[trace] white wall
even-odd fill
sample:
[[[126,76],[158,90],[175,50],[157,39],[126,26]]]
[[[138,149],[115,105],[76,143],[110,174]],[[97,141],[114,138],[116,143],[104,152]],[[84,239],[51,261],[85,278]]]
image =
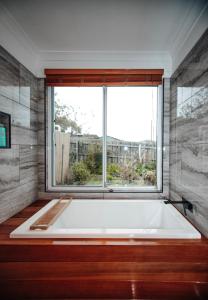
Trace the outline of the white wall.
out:
[[[193,47],[208,27],[208,2],[207,4],[199,14],[198,18],[195,21],[192,25],[187,32],[185,36],[181,36],[180,41],[178,41],[177,46],[178,44],[177,48],[174,48],[171,54],[172,60],[172,73],[175,73],[174,72],[183,60],[185,57]]]

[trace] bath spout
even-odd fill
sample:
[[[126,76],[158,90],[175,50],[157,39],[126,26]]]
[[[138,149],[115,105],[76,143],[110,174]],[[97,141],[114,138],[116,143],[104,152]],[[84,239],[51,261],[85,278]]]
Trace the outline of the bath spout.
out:
[[[183,206],[185,216],[186,214],[187,216],[187,212],[186,211],[188,210],[193,213],[193,207],[192,203],[191,203],[183,197],[182,196],[182,201],[173,201],[169,199],[163,202],[166,204],[182,204]]]

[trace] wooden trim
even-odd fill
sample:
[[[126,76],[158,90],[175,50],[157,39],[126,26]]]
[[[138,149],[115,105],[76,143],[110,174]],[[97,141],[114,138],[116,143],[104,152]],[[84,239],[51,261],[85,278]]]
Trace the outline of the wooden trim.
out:
[[[77,83],[61,82],[57,82],[59,81],[52,82],[48,81],[47,84],[47,86],[67,87],[98,87],[104,85],[104,84],[101,84],[101,82],[87,83]],[[161,81],[155,81],[149,82],[141,81],[143,82],[138,82],[124,83],[120,82],[112,83],[105,84],[106,87],[107,86],[128,86],[157,86],[161,84],[163,82]]]
[[[195,282],[170,282],[166,281],[156,282],[150,280],[146,282],[134,279],[134,276],[129,275],[129,279],[125,280],[121,278],[117,279],[99,279],[89,279],[88,276],[79,279],[79,277],[58,279],[54,278],[49,280],[48,278],[32,280],[24,279],[1,280],[0,287],[2,299],[66,299],[126,299],[161,299],[165,300],[170,299],[174,300],[185,299],[191,300],[195,299],[207,299],[208,293],[208,287],[207,283]]]
[[[71,200],[61,199],[43,215],[30,226],[30,230],[47,230],[49,226],[53,224],[57,219],[60,215],[71,202]]]
[[[161,69],[45,69],[46,79],[46,84],[49,86],[104,86],[102,85],[109,86],[156,86],[162,83],[162,76],[165,70]]]
[[[44,69],[46,77],[48,75],[82,75],[138,75],[136,74],[145,75],[163,75],[164,71],[163,69]]]

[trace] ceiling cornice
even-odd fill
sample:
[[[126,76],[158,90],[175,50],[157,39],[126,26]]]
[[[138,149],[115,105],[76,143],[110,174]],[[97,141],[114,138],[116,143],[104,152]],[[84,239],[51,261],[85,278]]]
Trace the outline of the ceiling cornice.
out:
[[[206,1],[201,6],[199,1],[194,1],[192,7],[188,10],[183,23],[176,35],[171,46],[171,51],[172,65],[173,69],[172,72],[174,72],[185,56],[192,48],[208,26],[208,2]],[[186,42],[191,38],[191,44]],[[193,35],[195,30],[197,30],[197,34]]]
[[[19,24],[0,1],[0,43],[2,47],[3,47],[21,63],[31,71],[35,75],[37,75],[37,69],[39,57],[38,56],[38,50],[32,41],[27,35]]]
[[[111,68],[137,68],[141,69],[145,68],[152,69],[165,68],[165,76],[169,76],[171,71],[171,58],[168,52],[164,51],[40,51],[40,66],[42,67],[41,74],[45,68]]]
[[[168,52],[164,51],[40,51],[5,7],[0,2],[0,42],[3,47],[35,75],[39,77],[44,77],[44,68],[165,68],[165,76],[169,76],[171,71],[171,58]]]
[[[201,20],[208,9],[207,4],[196,9],[196,1],[194,1],[192,7],[188,9],[184,19],[185,19],[179,32],[175,33],[174,41],[171,53],[164,51],[49,51],[42,51],[38,49],[31,39],[27,35],[20,25],[0,1],[0,44],[35,75],[39,77],[44,77],[44,68],[164,68],[165,72],[164,76],[169,77],[175,69],[176,65],[181,62],[179,53],[184,47],[185,43]],[[172,62],[174,59],[174,65],[172,69]],[[192,43],[192,48],[194,44]]]

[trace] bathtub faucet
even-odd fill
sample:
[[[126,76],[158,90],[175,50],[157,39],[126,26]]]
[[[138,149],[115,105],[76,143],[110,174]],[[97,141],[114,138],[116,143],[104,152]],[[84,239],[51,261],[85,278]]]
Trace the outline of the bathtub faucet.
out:
[[[191,203],[183,197],[182,196],[182,201],[173,201],[169,199],[163,202],[166,204],[182,204],[183,206],[185,216],[186,215],[187,215],[186,209],[187,210],[188,210],[193,213],[193,207],[192,203]]]

